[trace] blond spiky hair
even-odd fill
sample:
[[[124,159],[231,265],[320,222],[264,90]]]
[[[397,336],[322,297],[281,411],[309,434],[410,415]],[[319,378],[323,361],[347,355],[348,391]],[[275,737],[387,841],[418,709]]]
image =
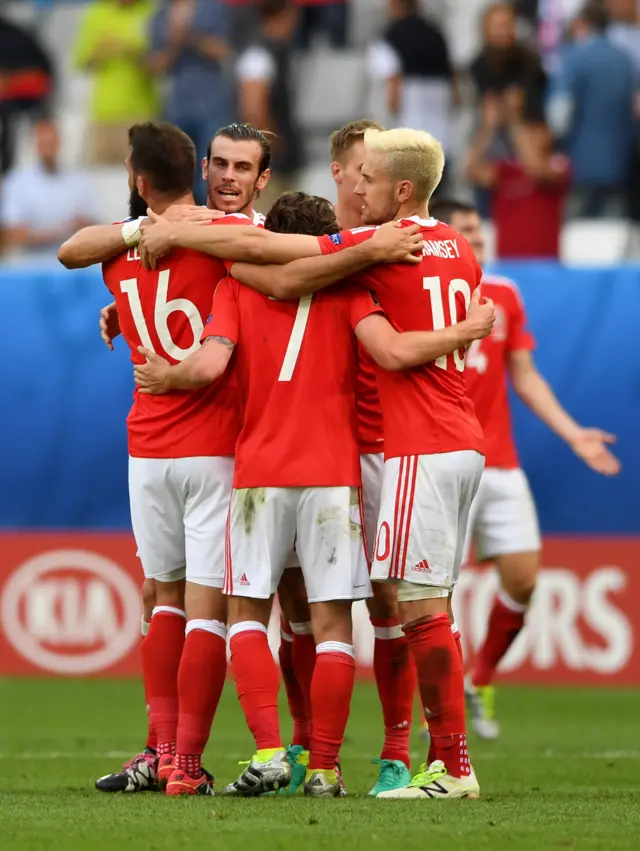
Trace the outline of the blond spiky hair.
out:
[[[430,133],[406,128],[398,128],[384,131],[373,129],[366,130],[364,138],[366,148],[368,152],[384,154],[388,157],[389,167],[394,180],[407,180],[413,184],[417,202],[427,202],[440,182],[445,164],[445,156],[441,144]]]

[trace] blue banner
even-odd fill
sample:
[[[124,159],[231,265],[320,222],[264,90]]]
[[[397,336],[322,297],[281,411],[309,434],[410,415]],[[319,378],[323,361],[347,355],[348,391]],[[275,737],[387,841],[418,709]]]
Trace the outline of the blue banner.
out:
[[[126,415],[132,398],[132,375],[127,348],[120,340],[111,354],[99,340],[98,312],[110,298],[96,269],[69,273],[61,268],[6,269],[0,270],[0,308],[3,328],[0,337],[0,461],[1,465],[0,526],[7,528],[128,529]],[[499,269],[514,279],[521,289],[538,345],[536,363],[570,413],[583,424],[602,427],[618,435],[617,451],[623,463],[623,473],[613,481],[589,471],[559,440],[515,399],[514,425],[523,465],[531,480],[544,532],[630,534],[640,533],[640,363],[640,267],[590,270],[563,268],[554,264],[510,264]]]

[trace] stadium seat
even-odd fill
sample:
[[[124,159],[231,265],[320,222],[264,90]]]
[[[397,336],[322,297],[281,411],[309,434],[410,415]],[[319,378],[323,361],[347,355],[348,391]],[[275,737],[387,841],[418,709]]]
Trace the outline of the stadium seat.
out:
[[[582,266],[612,265],[629,258],[634,242],[634,226],[625,220],[610,220],[578,220],[567,223],[563,230],[561,241],[561,258],[566,265]]]

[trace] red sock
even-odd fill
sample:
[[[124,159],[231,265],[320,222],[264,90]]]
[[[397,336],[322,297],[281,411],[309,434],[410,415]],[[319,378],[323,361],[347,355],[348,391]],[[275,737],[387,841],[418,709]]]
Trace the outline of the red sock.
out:
[[[157,748],[157,736],[149,715],[148,716],[148,729],[147,738],[146,742],[145,749],[150,749],[155,751]],[[149,711],[147,706],[147,708],[147,714]]]
[[[456,648],[464,671],[464,664],[462,644],[460,631],[455,622],[451,626],[451,630],[456,644]],[[429,765],[436,759],[434,743],[430,738],[430,745],[427,760],[427,764]]]
[[[409,744],[416,679],[415,667],[408,642],[400,627],[400,619],[396,617],[387,619],[371,619],[375,635],[373,666],[379,698],[382,707],[385,735],[381,758],[401,761],[410,767]]]
[[[310,745],[311,723],[303,693],[294,671],[292,658],[293,642],[293,635],[287,622],[282,618],[281,623],[281,641],[279,649],[279,662],[288,702],[289,709],[294,725],[291,744],[303,747],[307,751]]]
[[[296,739],[294,734],[294,743],[303,745],[306,749],[310,749],[312,730],[312,714],[311,687],[316,661],[316,646],[314,637],[311,631],[311,625],[295,624],[291,626],[293,631],[292,656],[293,673],[299,685],[304,703],[304,716],[298,736],[303,736],[306,730],[306,744]],[[295,631],[305,628],[308,632]]]
[[[525,621],[526,607],[517,604],[502,592],[495,599],[489,618],[486,638],[477,655],[472,676],[472,683],[477,686],[489,685],[493,680],[497,666],[523,627]]]
[[[282,744],[279,727],[278,704],[279,677],[277,668],[269,647],[266,628],[257,622],[244,621],[230,628],[230,640],[232,661],[237,691],[249,728],[254,736],[257,750],[281,748]]]
[[[337,642],[323,642],[317,646],[317,655],[311,690],[313,728],[309,762],[309,767],[313,769],[333,770],[337,763],[350,711],[351,700],[355,679],[355,662],[352,646]]]
[[[177,674],[185,638],[185,620],[184,613],[177,609],[159,606],[155,608],[148,633],[141,646],[143,673],[149,708],[149,720],[156,733],[158,754],[174,753],[175,749],[178,714]]]
[[[429,724],[434,757],[443,761],[449,774],[458,777],[467,775],[471,772],[467,749],[463,670],[450,625],[448,615],[443,613],[427,619],[422,618],[404,626],[404,630],[410,643],[416,664],[420,693]]]
[[[187,626],[187,633],[178,675],[179,714],[177,731],[176,766],[193,778],[201,777],[201,757],[209,737],[212,724],[225,681],[227,665],[226,654],[226,626],[218,621],[191,621]]]

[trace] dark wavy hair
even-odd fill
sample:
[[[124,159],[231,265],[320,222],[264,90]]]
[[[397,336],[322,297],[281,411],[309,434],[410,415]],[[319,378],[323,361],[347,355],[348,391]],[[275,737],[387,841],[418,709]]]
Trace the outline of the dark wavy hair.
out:
[[[196,159],[195,147],[191,139],[177,127],[167,122],[156,121],[131,125],[129,129],[130,163],[134,174],[145,175],[157,192],[176,195],[190,191],[193,183]]]
[[[289,192],[281,195],[272,206],[265,220],[265,229],[281,233],[301,234],[319,236],[336,233],[340,230],[333,206],[327,199],[302,192]]]

